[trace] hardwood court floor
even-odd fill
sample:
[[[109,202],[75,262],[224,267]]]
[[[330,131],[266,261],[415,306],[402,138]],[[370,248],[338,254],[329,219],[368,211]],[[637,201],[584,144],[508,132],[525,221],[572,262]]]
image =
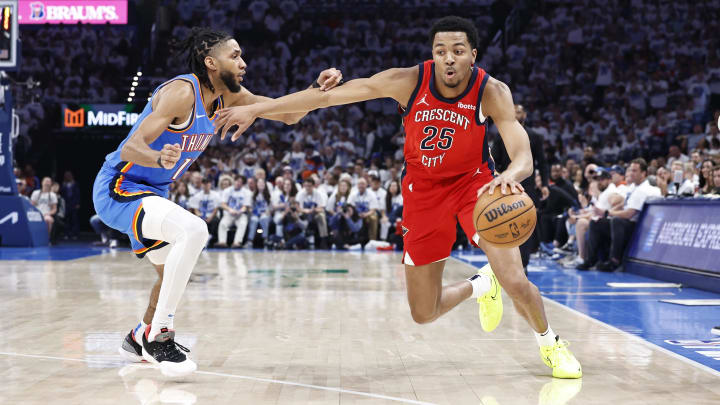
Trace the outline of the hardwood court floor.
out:
[[[156,275],[147,261],[139,261],[123,251],[68,261],[0,261],[0,404],[11,404],[283,404],[423,403],[504,405],[511,404],[717,404],[720,400],[720,378],[616,330],[582,316],[546,299],[546,309],[554,330],[573,343],[571,348],[584,366],[583,380],[554,380],[540,359],[534,337],[505,295],[505,318],[492,335],[481,331],[475,303],[470,300],[430,325],[416,325],[410,317],[404,289],[404,271],[398,254],[311,252],[216,251],[204,252],[176,316],[177,341],[191,348],[200,368],[197,373],[181,380],[166,380],[152,366],[124,364],[116,351],[125,334],[137,323]],[[474,268],[450,258],[446,268],[445,281],[456,281],[474,274]]]

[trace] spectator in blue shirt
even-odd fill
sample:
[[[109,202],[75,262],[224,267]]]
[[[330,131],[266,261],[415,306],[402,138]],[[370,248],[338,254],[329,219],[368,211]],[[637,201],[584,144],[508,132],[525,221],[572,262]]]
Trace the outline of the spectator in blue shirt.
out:
[[[270,214],[269,206],[271,201],[271,197],[266,181],[259,181],[253,194],[252,209],[252,213],[249,222],[248,240],[246,243],[245,247],[251,247],[257,231],[258,224],[260,224],[262,230],[261,237],[264,242],[269,234]]]

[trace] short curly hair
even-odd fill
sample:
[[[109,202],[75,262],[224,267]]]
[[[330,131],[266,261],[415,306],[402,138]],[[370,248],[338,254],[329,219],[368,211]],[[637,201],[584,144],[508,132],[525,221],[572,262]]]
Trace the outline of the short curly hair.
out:
[[[478,45],[478,31],[474,24],[471,20],[456,16],[447,16],[436,21],[431,28],[429,38],[431,45],[434,43],[435,35],[439,32],[465,32],[469,43],[472,49],[476,49]]]

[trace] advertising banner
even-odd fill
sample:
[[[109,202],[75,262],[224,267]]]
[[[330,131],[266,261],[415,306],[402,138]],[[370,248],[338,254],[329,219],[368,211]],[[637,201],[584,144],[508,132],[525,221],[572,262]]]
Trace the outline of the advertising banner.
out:
[[[127,24],[128,16],[127,0],[95,0],[85,1],[77,0],[73,1],[53,0],[20,0],[18,5],[19,11],[18,24],[74,24],[80,22],[86,24]]]
[[[13,101],[12,92],[4,91],[5,100],[4,104],[0,105],[0,195],[17,195],[18,191],[15,177],[13,169],[13,132],[18,131],[13,125]]]
[[[4,196],[0,195],[0,247],[30,247],[47,246],[48,242],[48,237],[47,226],[44,221],[42,213],[33,206],[28,199],[18,196]]]
[[[668,200],[647,203],[642,217],[635,232],[636,237],[628,252],[628,258],[663,265],[668,265],[678,270],[685,269],[720,275],[720,200],[691,199],[693,200]]]
[[[140,114],[132,111],[136,109],[136,104],[84,104],[72,106],[64,103],[61,107],[63,128],[67,129],[80,128],[105,127],[132,127],[136,122]]]

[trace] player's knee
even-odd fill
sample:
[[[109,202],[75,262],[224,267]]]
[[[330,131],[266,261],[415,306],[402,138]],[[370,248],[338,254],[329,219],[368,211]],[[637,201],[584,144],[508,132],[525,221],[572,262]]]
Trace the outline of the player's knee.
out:
[[[501,281],[501,285],[510,296],[514,298],[521,297],[527,294],[528,291],[532,284],[524,277],[514,277],[509,279]]]
[[[436,318],[437,306],[432,303],[424,302],[409,302],[412,319],[417,323],[422,324],[428,323]]]
[[[191,219],[188,221],[188,225],[186,231],[188,238],[194,240],[203,242],[207,241],[209,234],[206,222],[200,218],[193,215]]]
[[[435,311],[426,310],[414,308],[411,308],[411,314],[413,321],[419,324],[423,324],[430,323],[435,317]]]

